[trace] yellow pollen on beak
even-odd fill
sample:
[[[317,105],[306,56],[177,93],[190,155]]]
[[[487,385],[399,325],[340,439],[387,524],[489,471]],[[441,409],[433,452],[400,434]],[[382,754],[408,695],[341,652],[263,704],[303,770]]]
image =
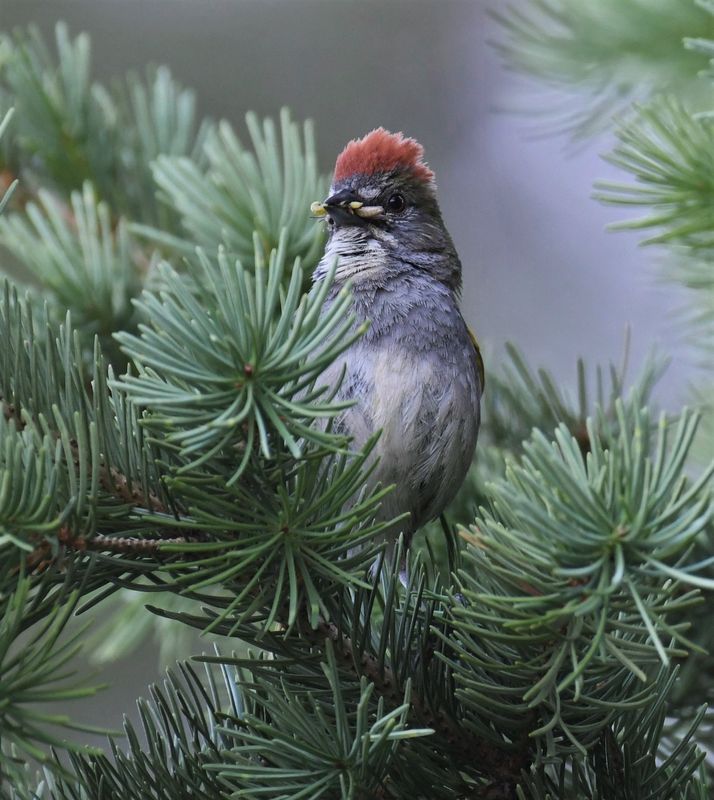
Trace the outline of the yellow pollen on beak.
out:
[[[360,208],[356,209],[354,213],[361,217],[366,218],[370,218],[375,217],[380,215],[384,212],[384,208],[381,206],[364,206],[360,203]]]
[[[363,218],[372,218],[380,215],[384,213],[384,208],[381,206],[365,206],[363,202],[359,201],[352,201],[349,203],[343,202],[338,205],[351,213]],[[316,217],[323,217],[327,215],[327,206],[325,202],[316,201],[311,203],[310,210],[312,215]]]
[[[317,201],[311,203],[310,209],[311,213],[315,216],[324,216],[327,214],[325,204]]]

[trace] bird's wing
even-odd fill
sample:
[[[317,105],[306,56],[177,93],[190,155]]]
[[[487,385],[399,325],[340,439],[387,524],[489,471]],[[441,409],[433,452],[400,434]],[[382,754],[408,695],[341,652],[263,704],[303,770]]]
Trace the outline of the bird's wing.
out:
[[[485,385],[485,369],[483,360],[476,336],[471,328],[469,326],[468,332],[476,353],[477,366],[480,382],[480,389],[483,393]]]

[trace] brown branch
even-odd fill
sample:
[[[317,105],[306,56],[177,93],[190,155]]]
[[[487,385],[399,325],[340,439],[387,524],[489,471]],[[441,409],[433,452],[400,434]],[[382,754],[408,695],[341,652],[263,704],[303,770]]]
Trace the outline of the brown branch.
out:
[[[58,541],[69,549],[80,551],[107,551],[117,553],[145,554],[158,552],[162,544],[181,544],[190,540],[186,537],[177,537],[156,539],[136,537],[113,537],[99,534],[91,537],[75,536],[64,526],[58,534]]]
[[[115,553],[145,555],[159,553],[162,545],[167,544],[180,544],[194,541],[198,538],[190,535],[160,538],[126,537],[113,537],[101,534],[89,537],[73,534],[67,526],[62,526],[57,533],[57,540],[65,549],[78,552],[99,551]],[[50,542],[44,539],[26,556],[25,566],[31,572],[42,572],[57,560]]]
[[[103,466],[100,473],[100,483],[104,491],[115,496],[124,502],[134,505],[141,505],[148,504],[151,510],[161,513],[171,514],[170,510],[165,504],[161,502],[158,496],[152,493],[145,495],[138,487],[134,485],[121,473],[114,467]]]
[[[0,395],[0,403],[2,406],[2,411],[4,419],[8,422],[13,422],[17,430],[20,431],[24,429],[25,425],[24,421],[21,418],[19,411],[15,405],[2,400]]]

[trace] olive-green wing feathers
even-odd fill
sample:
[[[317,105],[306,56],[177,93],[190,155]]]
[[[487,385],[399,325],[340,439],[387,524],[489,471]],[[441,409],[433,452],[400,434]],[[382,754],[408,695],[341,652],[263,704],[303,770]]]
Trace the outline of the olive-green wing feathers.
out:
[[[481,392],[484,392],[485,382],[485,371],[483,359],[481,353],[476,336],[472,330],[468,327],[468,332],[476,353],[477,367],[479,375]]]

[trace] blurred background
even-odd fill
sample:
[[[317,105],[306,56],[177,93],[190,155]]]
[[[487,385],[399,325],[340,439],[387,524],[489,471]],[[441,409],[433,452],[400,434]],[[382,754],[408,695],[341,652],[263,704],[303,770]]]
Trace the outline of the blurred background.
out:
[[[309,117],[315,120],[322,168],[328,172],[344,142],[381,124],[421,140],[438,181],[442,210],[464,264],[463,312],[484,344],[487,371],[498,363],[504,341],[516,342],[532,365],[549,367],[564,387],[574,386],[576,357],[586,354],[589,365],[621,360],[626,326],[632,325],[631,363],[635,369],[653,346],[674,360],[657,392],[663,406],[675,408],[687,399],[687,384],[696,369],[696,356],[683,341],[673,314],[682,300],[674,287],[657,283],[657,252],[638,248],[638,235],[606,233],[606,224],[626,216],[589,198],[595,179],[623,177],[599,157],[612,143],[605,138],[575,150],[565,137],[536,135],[533,117],[519,112],[537,109],[537,99],[519,79],[507,71],[490,43],[499,33],[486,0],[55,0],[0,0],[0,27],[6,30],[34,22],[51,42],[56,21],[65,19],[72,35],[84,30],[91,35],[95,75],[103,81],[150,63],[168,65],[181,82],[196,89],[201,113],[230,120],[241,133],[246,110],[275,116],[283,105],[290,107],[296,119]],[[147,643],[139,654],[115,663],[106,678],[114,686],[94,703],[72,707],[74,717],[114,727],[160,670],[154,645]]]

